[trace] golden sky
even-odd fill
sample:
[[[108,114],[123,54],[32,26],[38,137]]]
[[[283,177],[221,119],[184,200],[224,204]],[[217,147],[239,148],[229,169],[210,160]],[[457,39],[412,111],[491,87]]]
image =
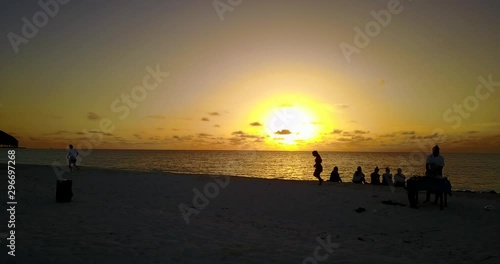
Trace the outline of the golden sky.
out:
[[[94,148],[157,149],[228,149],[370,151],[410,151],[421,148],[429,149],[437,142],[443,151],[500,152],[500,74],[498,45],[500,38],[499,1],[493,1],[272,1],[136,1],[129,3],[115,0],[57,3],[58,10],[41,25],[34,36],[26,36],[24,16],[32,23],[35,14],[46,9],[36,2],[4,4],[0,28],[5,37],[1,43],[0,129],[15,136],[22,146],[34,148],[65,148],[69,144]]]

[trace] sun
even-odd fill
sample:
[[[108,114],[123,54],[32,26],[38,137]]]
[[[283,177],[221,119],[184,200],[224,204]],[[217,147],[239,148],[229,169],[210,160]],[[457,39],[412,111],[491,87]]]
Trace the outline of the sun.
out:
[[[297,106],[281,106],[283,107],[273,108],[268,114],[264,126],[267,136],[268,141],[277,144],[293,145],[310,142],[312,140],[317,137],[317,129],[314,123],[313,115],[306,108]]]

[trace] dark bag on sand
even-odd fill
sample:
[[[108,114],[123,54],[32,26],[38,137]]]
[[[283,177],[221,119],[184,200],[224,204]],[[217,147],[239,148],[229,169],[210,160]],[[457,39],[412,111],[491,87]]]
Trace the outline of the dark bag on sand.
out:
[[[56,201],[59,202],[70,202],[73,195],[72,190],[72,180],[66,180],[57,180],[56,195]]]

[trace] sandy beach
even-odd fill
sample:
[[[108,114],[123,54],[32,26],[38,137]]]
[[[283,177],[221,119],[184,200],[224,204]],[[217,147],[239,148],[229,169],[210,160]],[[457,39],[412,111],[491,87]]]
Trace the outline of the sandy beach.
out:
[[[500,234],[500,197],[494,194],[455,193],[448,200],[448,207],[441,211],[437,205],[422,205],[419,210],[409,208],[405,190],[398,188],[393,192],[390,187],[331,183],[318,186],[316,182],[268,180],[251,178],[199,175],[181,175],[151,172],[104,170],[85,167],[81,170],[65,176],[73,180],[73,198],[71,203],[55,203],[56,177],[50,166],[17,165],[16,182],[17,197],[16,216],[16,257],[7,256],[6,239],[6,224],[1,229],[2,263],[125,263],[498,263],[500,248],[497,242]],[[2,221],[7,224],[6,204],[2,202]],[[387,200],[407,206],[382,204]],[[8,191],[5,183],[0,189],[4,194]],[[493,205],[493,210],[484,210],[485,205]],[[358,207],[363,207],[367,211],[356,213]],[[197,190],[206,198],[195,197]],[[186,209],[184,217],[179,208]]]

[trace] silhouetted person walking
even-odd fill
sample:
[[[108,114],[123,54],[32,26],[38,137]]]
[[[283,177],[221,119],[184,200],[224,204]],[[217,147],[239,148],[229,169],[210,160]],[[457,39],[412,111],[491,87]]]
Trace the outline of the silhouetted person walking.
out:
[[[315,158],[315,164],[314,166],[315,170],[313,174],[314,177],[318,178],[319,181],[319,185],[322,185],[323,180],[320,176],[320,175],[323,170],[322,164],[321,166],[322,161],[321,157],[317,151],[316,150],[312,152],[312,154]]]
[[[69,151],[67,157],[67,158],[69,162],[69,168],[71,172],[72,170],[72,165],[76,167],[79,171],[79,167],[76,165],[77,159],[77,158],[79,154],[74,148],[73,150],[73,145],[70,144],[69,147]]]

